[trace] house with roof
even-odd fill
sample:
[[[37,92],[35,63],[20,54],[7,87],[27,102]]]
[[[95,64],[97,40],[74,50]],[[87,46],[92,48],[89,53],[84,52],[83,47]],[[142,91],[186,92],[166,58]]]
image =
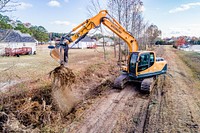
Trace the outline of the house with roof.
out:
[[[87,36],[84,37],[84,38],[77,43],[73,43],[68,46],[71,48],[77,48],[81,49],[90,48],[95,48],[96,44],[96,41]]]
[[[99,39],[97,45],[98,46],[103,46],[103,41],[105,44],[105,46],[110,46],[114,45],[114,41],[110,38],[106,37]]]
[[[28,34],[21,33],[20,31],[10,30],[6,30],[0,29],[0,55],[5,55],[6,51],[6,49],[10,49],[11,50],[15,49],[16,50],[20,50],[18,49],[22,50],[22,47],[25,51],[25,49],[29,49],[29,53],[27,54],[36,54],[36,46],[37,41],[32,37]]]

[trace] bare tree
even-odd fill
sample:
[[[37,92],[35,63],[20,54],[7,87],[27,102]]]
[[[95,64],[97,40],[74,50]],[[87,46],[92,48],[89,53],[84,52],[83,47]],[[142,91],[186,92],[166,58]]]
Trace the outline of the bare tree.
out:
[[[95,16],[100,10],[102,10],[101,6],[99,2],[99,0],[90,0],[90,4],[87,6],[87,10],[89,14],[88,16],[91,17]],[[102,27],[100,27],[100,31],[103,35],[103,44],[104,58],[105,62],[107,60],[106,56],[105,41],[105,40]]]
[[[148,38],[150,42],[150,46],[152,46],[153,45],[156,38],[161,35],[161,30],[159,30],[157,26],[152,24],[147,28],[147,32],[146,30],[148,37]]]
[[[117,19],[120,24],[138,40],[142,37],[142,31],[144,27],[143,25],[144,21],[144,20],[142,16],[142,9],[143,3],[140,1],[142,0],[108,0],[108,8],[110,13]],[[121,65],[121,63],[119,63],[123,60],[125,61],[128,59],[126,58],[129,52],[128,49],[127,45],[124,45],[123,49],[122,51],[121,44],[122,41],[119,38],[118,44],[120,44],[119,47],[119,52],[118,57],[119,65]],[[122,53],[123,51],[123,55]]]
[[[0,13],[9,12],[16,10],[16,8],[15,7],[19,5],[17,1],[9,0],[0,0]]]
[[[101,6],[99,2],[99,0],[90,0],[90,2],[88,3],[90,3],[87,7],[88,15],[89,17],[93,17],[95,15],[101,10],[102,10]]]
[[[124,0],[108,0],[108,8],[110,13],[117,19],[120,24],[122,24],[122,23],[123,18],[122,20],[123,13],[123,9],[122,11],[124,4]],[[122,52],[121,43],[122,42],[120,38],[118,40],[119,47],[118,58],[119,66],[121,67],[122,56]]]

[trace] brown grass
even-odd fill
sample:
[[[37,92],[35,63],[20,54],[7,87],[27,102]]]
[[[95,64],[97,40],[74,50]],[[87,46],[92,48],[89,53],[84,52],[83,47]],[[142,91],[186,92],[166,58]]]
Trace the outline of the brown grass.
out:
[[[13,86],[8,87],[6,92],[0,92],[0,119],[2,118],[0,125],[0,132],[13,132],[11,131],[20,132],[33,132],[31,131],[40,132],[38,131],[47,132],[60,132],[62,128],[68,124],[74,119],[76,112],[66,115],[72,108],[76,100],[74,96],[74,92],[79,93],[79,96],[85,95],[88,91],[98,84],[105,80],[104,78],[111,74],[111,75],[116,74],[116,71],[113,71],[113,57],[112,49],[108,49],[107,60],[112,59],[112,61],[108,62],[104,62],[102,50],[98,48],[98,52],[92,49],[86,49],[82,50],[80,49],[70,50],[69,68],[73,68],[74,75],[70,69],[64,69],[60,72],[59,69],[52,70],[58,66],[59,64],[52,59],[49,55],[49,51],[46,46],[42,46],[37,48],[37,55],[30,56],[10,57],[0,57],[0,83],[11,81],[22,81],[17,84]],[[53,81],[54,85],[52,87],[52,82],[49,77],[49,72],[52,71],[52,75],[57,78]],[[78,80],[76,85],[70,87],[70,84],[74,82],[75,74]],[[57,73],[61,73],[61,76],[57,75]],[[74,91],[69,90],[71,87]],[[64,74],[71,74],[69,75],[62,75]],[[65,81],[70,80],[69,83]],[[63,85],[66,87],[61,87]],[[66,100],[66,96],[68,97]]]

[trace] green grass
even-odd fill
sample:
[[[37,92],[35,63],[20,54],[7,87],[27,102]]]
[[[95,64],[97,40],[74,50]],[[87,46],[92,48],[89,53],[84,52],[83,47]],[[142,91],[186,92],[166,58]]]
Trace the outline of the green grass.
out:
[[[194,52],[178,51],[180,52],[177,52],[179,56],[190,69],[192,70],[194,77],[198,77],[196,78],[200,79],[200,53]]]

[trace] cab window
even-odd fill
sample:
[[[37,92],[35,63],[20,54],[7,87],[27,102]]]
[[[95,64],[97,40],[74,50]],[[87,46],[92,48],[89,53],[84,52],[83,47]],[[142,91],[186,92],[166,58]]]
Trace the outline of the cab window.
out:
[[[153,65],[155,60],[154,57],[154,53],[150,53],[150,66],[149,67]]]
[[[138,68],[138,72],[143,71],[149,68],[150,54],[148,53],[146,54],[141,54],[139,58]]]

